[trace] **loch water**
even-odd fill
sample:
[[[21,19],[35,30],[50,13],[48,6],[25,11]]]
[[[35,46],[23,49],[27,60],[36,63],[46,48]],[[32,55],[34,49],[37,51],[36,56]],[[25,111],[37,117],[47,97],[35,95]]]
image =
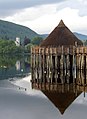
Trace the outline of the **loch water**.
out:
[[[87,71],[80,70],[75,73],[75,71],[71,72],[69,71],[65,73],[66,72],[61,71],[56,72],[55,70],[52,71],[57,73],[56,74],[58,73],[55,78],[55,73],[52,74],[49,78],[45,76],[45,79],[42,80],[36,79],[35,78],[33,83],[31,80],[30,84],[31,82],[32,91],[30,92],[39,91],[41,92],[39,95],[33,93],[38,96],[36,97],[40,97],[40,95],[42,93],[44,96],[41,95],[43,97],[45,96],[46,97],[47,103],[45,104],[46,101],[44,101],[44,105],[40,105],[40,101],[39,103],[38,100],[36,100],[37,102],[35,103],[36,102],[33,103],[33,107],[35,107],[35,105],[34,104],[38,104],[38,111],[40,106],[41,107],[40,111],[44,109],[45,105],[47,107],[50,114],[48,114],[48,119],[51,118],[49,115],[54,115],[54,118],[57,119],[87,119]],[[28,74],[29,76],[31,71],[30,64],[30,57],[29,55],[27,56],[0,56],[0,80],[7,80],[16,78],[16,80],[20,79],[27,76]],[[43,103],[44,98],[42,98],[41,99]],[[51,105],[51,106],[48,105],[52,104]],[[43,116],[44,118],[44,115]]]
[[[19,55],[16,56],[12,55],[14,56],[10,55],[0,55],[0,80],[8,79],[11,78],[15,78],[13,77],[18,78],[20,78],[25,76],[29,74],[30,72],[30,55],[23,56],[19,56]]]

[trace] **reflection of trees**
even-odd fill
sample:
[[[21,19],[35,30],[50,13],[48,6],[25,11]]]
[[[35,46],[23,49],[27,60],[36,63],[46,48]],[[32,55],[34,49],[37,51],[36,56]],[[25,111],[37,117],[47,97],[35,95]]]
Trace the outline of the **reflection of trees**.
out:
[[[25,64],[25,60],[27,64],[27,62],[28,58],[26,58],[30,56],[20,56],[16,55],[18,56],[10,55],[12,56],[8,55],[3,55],[1,56],[0,54],[0,81],[2,79],[6,79],[15,77],[19,77],[26,76],[30,71],[30,67],[28,68],[26,68]],[[29,63],[28,64],[29,66]]]
[[[7,68],[11,67],[15,65],[17,59],[18,61],[19,57],[20,56],[15,56],[5,55],[1,55],[0,58],[0,67],[4,68],[7,67]]]
[[[30,66],[30,56],[29,56],[25,58],[24,62],[25,68],[29,68]]]
[[[21,61],[17,60],[15,66],[16,66],[16,70],[20,70],[21,66],[20,67],[20,62]]]
[[[20,70],[20,72],[22,68],[24,73],[27,69],[29,72],[30,64],[30,55],[26,55],[24,56],[19,58],[19,61],[18,58],[15,64],[16,68],[16,70]]]
[[[15,66],[16,62],[16,61],[20,61],[22,65],[24,65],[23,67],[27,66],[26,65],[29,66],[30,64],[30,56],[25,56],[15,55],[17,56],[11,55],[12,56],[8,55],[1,55],[0,58],[0,67],[6,68],[5,67],[9,68],[10,67]]]
[[[31,61],[31,59],[30,55],[24,57],[25,63],[26,61],[29,65]]]

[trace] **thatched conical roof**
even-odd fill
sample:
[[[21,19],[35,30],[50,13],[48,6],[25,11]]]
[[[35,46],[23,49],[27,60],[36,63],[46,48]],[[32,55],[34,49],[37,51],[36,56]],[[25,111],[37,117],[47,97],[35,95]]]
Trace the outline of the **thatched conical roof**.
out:
[[[83,45],[83,43],[69,30],[66,26],[62,20],[61,20],[59,24],[49,35],[45,40],[41,42],[40,46],[43,47],[52,47],[63,46],[61,45],[66,46],[75,45],[77,42],[77,45]]]

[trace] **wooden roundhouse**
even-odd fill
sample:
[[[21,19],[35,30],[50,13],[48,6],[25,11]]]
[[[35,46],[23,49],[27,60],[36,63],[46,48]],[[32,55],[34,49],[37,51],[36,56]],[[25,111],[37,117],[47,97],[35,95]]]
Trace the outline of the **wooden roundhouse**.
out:
[[[63,22],[62,19],[59,24],[49,35],[46,39],[42,41],[40,45],[36,47],[32,47],[31,50],[31,62],[32,80],[33,82],[37,81],[43,83],[41,82],[59,83],[63,83],[65,82],[70,83],[74,82],[72,76],[72,72],[74,72],[74,77],[76,77],[76,74],[77,70],[82,70],[87,69],[86,63],[87,61],[87,47],[83,47],[83,43],[71,32]],[[59,77],[61,70],[63,73],[63,75],[70,75],[70,76],[69,80],[61,80]]]

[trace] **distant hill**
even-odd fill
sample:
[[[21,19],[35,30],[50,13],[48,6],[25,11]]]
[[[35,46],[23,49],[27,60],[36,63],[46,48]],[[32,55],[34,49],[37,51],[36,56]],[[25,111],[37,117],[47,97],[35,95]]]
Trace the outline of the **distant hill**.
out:
[[[78,39],[83,40],[87,40],[87,35],[85,35],[78,33],[74,32],[74,34]]]
[[[29,28],[24,26],[13,23],[6,21],[0,20],[0,38],[3,39],[8,39],[15,40],[16,37],[21,37],[19,38],[24,39],[25,36],[29,38],[30,39],[34,38],[35,37],[40,35],[38,34]]]
[[[33,38],[38,36],[43,38],[44,39],[50,34],[41,34],[41,35],[36,33],[36,32],[27,27],[10,22],[1,20],[0,21],[0,38],[3,39],[9,39],[14,40],[17,38],[15,37],[20,37],[22,41],[24,40],[25,36],[29,38],[29,39],[33,39]],[[75,35],[81,40],[87,40],[87,35],[85,35],[74,32]]]
[[[40,36],[44,39],[50,34],[41,34]]]

